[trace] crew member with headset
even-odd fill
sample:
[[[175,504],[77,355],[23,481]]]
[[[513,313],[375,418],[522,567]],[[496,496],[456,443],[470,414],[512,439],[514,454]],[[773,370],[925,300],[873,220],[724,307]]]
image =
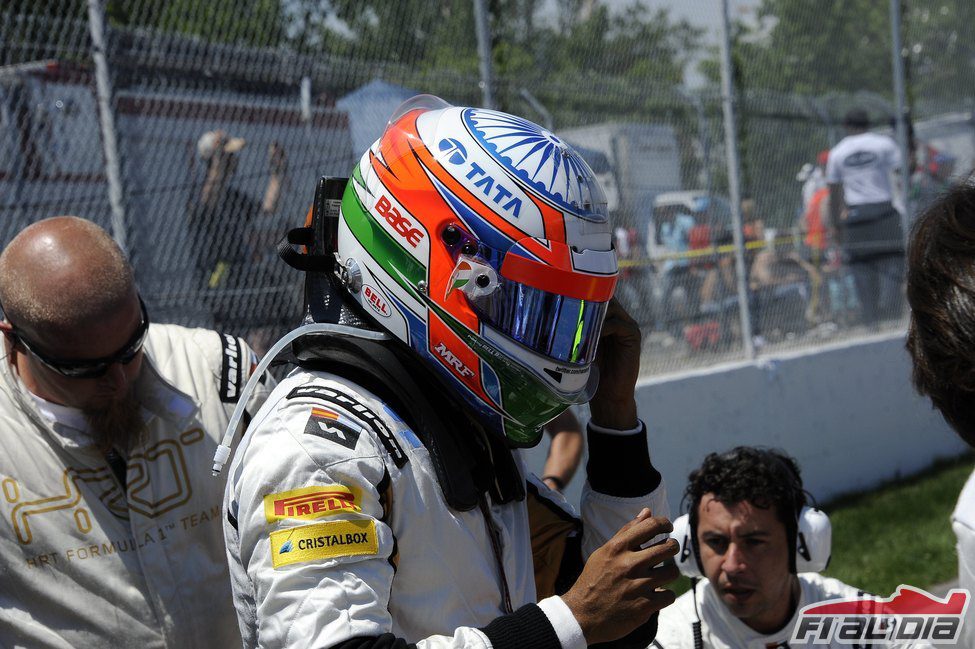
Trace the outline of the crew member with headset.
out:
[[[821,511],[808,506],[796,460],[778,451],[742,446],[722,454],[710,453],[699,468],[690,473],[684,496],[690,511],[675,521],[673,537],[682,545],[677,561],[681,572],[692,579],[693,587],[660,613],[658,633],[651,647],[659,649],[758,649],[812,646],[813,633],[804,641],[793,641],[793,632],[803,607],[826,600],[858,598],[865,593],[837,580],[816,573],[825,569],[830,559],[831,529],[828,517]],[[835,639],[823,646],[852,647]]]

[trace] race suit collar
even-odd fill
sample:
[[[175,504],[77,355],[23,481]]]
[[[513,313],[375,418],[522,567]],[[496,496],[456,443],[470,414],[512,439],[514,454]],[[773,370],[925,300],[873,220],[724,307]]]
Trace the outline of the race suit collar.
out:
[[[321,369],[341,376],[372,392],[385,401],[407,422],[429,452],[445,499],[452,508],[462,511],[473,510],[486,492],[496,504],[523,500],[525,496],[524,478],[518,469],[511,451],[503,441],[488,433],[452,399],[448,398],[449,391],[437,378],[419,363],[409,361],[409,352],[401,349],[403,343],[393,340],[380,342],[342,336],[313,334],[297,339],[292,346],[299,366],[311,369]],[[437,407],[433,406],[426,395],[438,395]]]

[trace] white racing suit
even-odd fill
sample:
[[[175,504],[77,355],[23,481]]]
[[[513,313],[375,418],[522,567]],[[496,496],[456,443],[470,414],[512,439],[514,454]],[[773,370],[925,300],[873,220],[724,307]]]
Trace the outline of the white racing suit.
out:
[[[240,646],[239,632],[232,604],[220,522],[223,481],[210,477],[212,456],[252,365],[253,354],[240,339],[207,330],[152,324],[146,342],[142,373],[136,384],[146,422],[145,441],[130,449],[125,459],[109,460],[94,449],[87,434],[46,419],[5,358],[0,359],[0,556],[0,647],[60,648],[134,647],[139,649]],[[255,413],[272,386],[268,376],[249,402],[248,411]]]
[[[625,474],[641,482],[620,497],[585,488],[582,525],[562,498],[526,472],[519,453],[511,453],[522,498],[489,497],[483,493],[464,510],[449,506],[435,464],[443,461],[389,404],[347,380],[334,375],[298,369],[277,387],[253,422],[233,460],[227,484],[225,531],[236,605],[245,647],[373,648],[377,647],[482,648],[586,647],[577,623],[559,598],[551,596],[573,584],[582,560],[646,506],[662,517],[668,514],[661,477],[649,462],[644,428],[625,437],[590,430],[589,481],[597,485]],[[443,406],[443,395],[430,394],[435,409]],[[454,430],[457,435],[474,436],[473,430]],[[575,574],[564,574],[568,565],[574,565]],[[642,455],[644,465],[630,464]]]
[[[825,577],[816,573],[800,573],[798,577],[800,585],[800,598],[792,618],[776,633],[762,634],[750,628],[729,611],[706,579],[699,580],[693,589],[680,596],[674,604],[662,610],[659,616],[657,635],[649,649],[784,649],[804,647],[855,649],[862,646],[850,640],[842,641],[835,632],[829,643],[793,642],[792,635],[803,607],[828,600],[841,599],[852,599],[864,596],[864,592],[833,578]],[[929,647],[927,643],[910,644],[878,643],[876,647]],[[699,635],[701,642],[695,643],[695,635]]]

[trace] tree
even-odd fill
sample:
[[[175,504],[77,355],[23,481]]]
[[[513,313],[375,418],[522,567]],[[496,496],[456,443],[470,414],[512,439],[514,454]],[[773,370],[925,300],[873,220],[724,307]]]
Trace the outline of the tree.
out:
[[[867,109],[881,125],[894,114],[890,3],[867,0],[763,0],[754,25],[735,25],[732,44],[744,183],[744,191],[754,194],[760,210],[779,225],[788,225],[799,199],[794,173],[805,162],[813,161],[818,150],[830,147],[843,132],[838,125],[845,111],[857,104]],[[908,84],[908,102],[915,119],[935,111],[964,108],[965,95],[958,90],[975,84],[975,5],[968,0],[941,0],[936,3],[902,3],[902,38]],[[702,68],[711,81],[719,81],[717,52]]]

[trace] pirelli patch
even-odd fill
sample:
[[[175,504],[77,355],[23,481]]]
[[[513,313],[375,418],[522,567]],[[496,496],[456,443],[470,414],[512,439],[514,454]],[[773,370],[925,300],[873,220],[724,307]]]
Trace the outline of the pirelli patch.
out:
[[[324,485],[307,487],[266,495],[263,499],[265,516],[268,523],[289,519],[312,520],[341,513],[360,513],[362,508],[357,504],[357,497],[351,489],[342,485]]]
[[[275,569],[289,565],[317,560],[341,557],[378,554],[378,543],[375,520],[343,520],[306,525],[269,533],[273,565]]]

